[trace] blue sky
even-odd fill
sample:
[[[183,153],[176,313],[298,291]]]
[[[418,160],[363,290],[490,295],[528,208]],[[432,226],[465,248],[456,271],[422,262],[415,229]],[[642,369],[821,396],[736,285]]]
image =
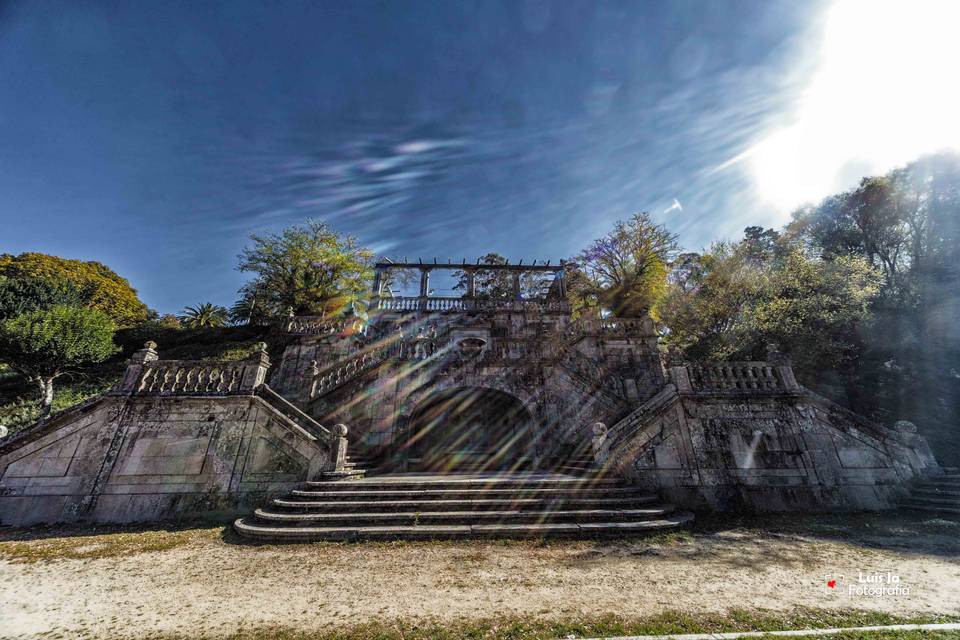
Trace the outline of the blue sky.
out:
[[[0,3],[0,252],[38,251],[104,262],[129,279],[149,305],[164,313],[207,300],[229,306],[244,278],[234,267],[247,235],[315,217],[356,235],[386,256],[461,258],[497,251],[513,259],[567,258],[619,219],[646,209],[679,233],[685,246],[696,249],[717,238],[737,236],[747,224],[780,225],[787,219],[792,202],[763,197],[749,163],[759,139],[796,115],[797,98],[816,76],[825,3],[766,0],[627,1],[245,2],[31,2]],[[848,183],[869,167],[843,157],[826,188]]]

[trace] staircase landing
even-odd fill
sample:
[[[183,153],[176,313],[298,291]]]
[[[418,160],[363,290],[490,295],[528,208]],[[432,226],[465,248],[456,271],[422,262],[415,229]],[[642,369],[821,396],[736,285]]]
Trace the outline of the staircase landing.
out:
[[[689,523],[693,516],[659,500],[657,496],[620,480],[545,473],[475,473],[451,474],[407,473],[349,480],[306,482],[302,487],[235,522],[235,530],[246,538],[278,542],[299,542],[327,540],[416,539],[500,537],[564,537],[583,538],[614,535],[619,536],[675,528]]]

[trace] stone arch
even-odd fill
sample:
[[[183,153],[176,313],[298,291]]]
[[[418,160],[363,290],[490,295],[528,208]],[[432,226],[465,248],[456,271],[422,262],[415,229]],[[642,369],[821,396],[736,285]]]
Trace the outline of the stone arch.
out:
[[[434,390],[419,401],[409,414],[401,444],[412,469],[428,471],[475,470],[487,471],[524,468],[532,463],[536,424],[535,417],[521,399],[507,391],[479,386],[448,386]]]

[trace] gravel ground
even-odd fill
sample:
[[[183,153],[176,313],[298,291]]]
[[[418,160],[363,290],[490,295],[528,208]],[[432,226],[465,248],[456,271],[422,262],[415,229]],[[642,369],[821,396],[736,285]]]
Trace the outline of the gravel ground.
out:
[[[637,617],[668,611],[721,612],[731,609],[854,608],[897,614],[960,614],[960,522],[874,515],[841,518],[801,516],[736,521],[701,519],[693,532],[622,541],[327,544],[281,546],[250,546],[237,543],[228,530],[207,528],[119,533],[36,530],[3,533],[0,544],[0,636],[7,638],[50,637],[143,637],[165,632],[220,634],[271,625],[306,631],[346,626],[374,619],[456,620],[521,615],[558,619],[607,614]],[[848,588],[863,573],[891,571],[908,594],[875,596],[850,594]],[[831,577],[840,577],[834,589],[826,584]]]

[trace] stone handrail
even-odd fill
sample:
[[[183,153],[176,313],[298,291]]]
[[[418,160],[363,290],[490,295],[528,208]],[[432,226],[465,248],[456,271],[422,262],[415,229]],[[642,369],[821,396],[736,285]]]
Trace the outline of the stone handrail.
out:
[[[680,392],[780,392],[800,391],[789,364],[779,364],[761,361],[749,361],[747,362],[721,362],[705,364],[693,364],[670,368],[671,378]]]
[[[363,372],[368,371],[386,361],[394,350],[394,341],[387,341],[375,347],[341,360],[326,368],[311,374],[312,379],[309,398],[313,400],[353,379]]]
[[[352,330],[357,322],[356,318],[333,318],[321,316],[291,316],[285,326],[285,332],[290,335],[313,336],[335,335],[346,333]]]
[[[341,434],[335,434],[315,420],[265,384],[258,387],[257,394],[272,406],[315,437],[330,442],[336,440]]]
[[[449,312],[472,311],[508,311],[550,313],[566,313],[570,311],[569,303],[559,300],[505,299],[495,299],[460,297],[401,297],[380,298],[376,304],[376,308],[387,311],[400,311]]]
[[[202,396],[253,395],[257,387],[263,384],[270,364],[265,344],[261,343],[252,358],[244,361],[216,361],[160,360],[153,342],[147,342],[142,350],[137,351],[128,363],[123,379],[108,393],[112,395],[167,395]]]

